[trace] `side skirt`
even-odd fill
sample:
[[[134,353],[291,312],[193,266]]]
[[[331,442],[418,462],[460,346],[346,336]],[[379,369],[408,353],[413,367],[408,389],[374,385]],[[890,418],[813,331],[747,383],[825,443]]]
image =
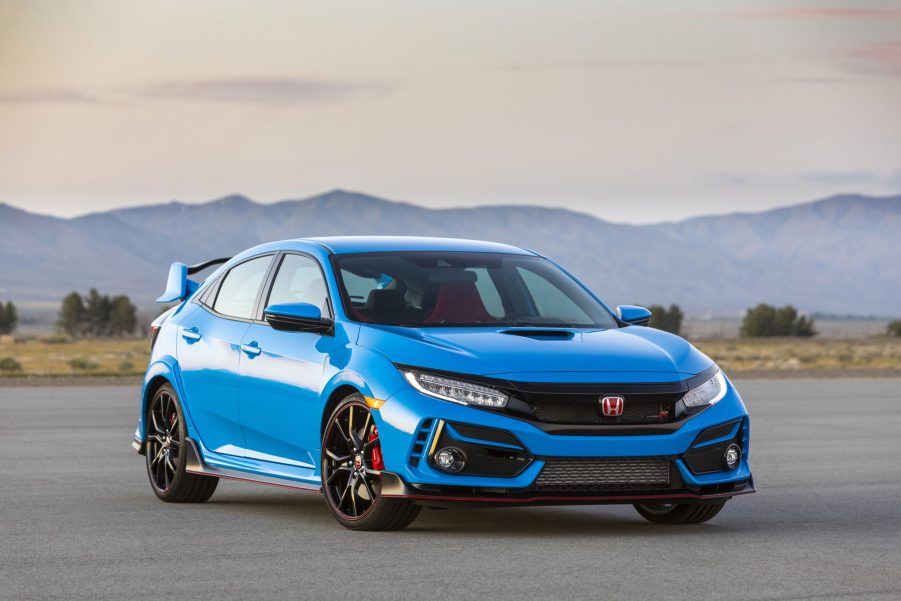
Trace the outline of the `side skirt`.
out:
[[[204,463],[193,439],[186,438],[185,452],[186,472],[195,474],[277,486],[286,488],[311,492],[321,492],[321,486],[310,485],[289,480],[230,469],[212,466]]]

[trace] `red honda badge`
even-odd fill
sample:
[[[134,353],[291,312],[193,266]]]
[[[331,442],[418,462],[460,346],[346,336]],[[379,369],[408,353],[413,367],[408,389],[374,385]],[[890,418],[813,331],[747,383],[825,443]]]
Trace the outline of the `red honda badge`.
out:
[[[624,410],[624,398],[617,396],[610,396],[606,397],[603,397],[600,402],[603,415],[609,417],[616,417],[621,416]]]

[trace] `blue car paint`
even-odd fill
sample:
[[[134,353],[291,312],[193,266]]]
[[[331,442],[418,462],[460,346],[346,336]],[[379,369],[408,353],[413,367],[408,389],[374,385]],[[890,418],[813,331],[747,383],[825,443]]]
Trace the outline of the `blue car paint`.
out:
[[[318,488],[320,481],[319,454],[326,407],[335,392],[355,390],[365,396],[387,401],[374,413],[386,469],[401,476],[407,483],[515,489],[525,489],[535,480],[543,464],[538,458],[514,477],[467,476],[442,474],[423,461],[411,466],[414,439],[426,418],[499,429],[513,434],[532,455],[540,457],[635,457],[685,454],[702,430],[740,418],[743,424],[742,459],[738,469],[694,476],[680,458],[675,462],[685,482],[696,485],[729,483],[748,479],[748,414],[738,393],[727,378],[727,395],[718,403],[689,418],[673,433],[629,436],[565,436],[548,434],[527,422],[499,413],[444,401],[415,391],[397,369],[397,364],[535,383],[647,383],[680,381],[709,369],[714,363],[682,338],[646,327],[633,326],[607,330],[568,328],[566,338],[534,338],[503,333],[514,328],[407,328],[358,323],[347,317],[338,295],[339,286],[329,259],[330,254],[405,250],[491,252],[535,255],[531,251],[494,243],[428,238],[344,237],[273,242],[245,250],[214,271],[201,285],[193,282],[184,285],[184,300],[163,319],[144,382],[135,441],[145,440],[147,402],[157,382],[171,382],[182,401],[189,437],[196,441],[205,464]],[[313,257],[322,266],[335,318],[333,335],[277,331],[262,323],[224,319],[192,301],[223,273],[246,258],[279,251],[300,252]],[[241,351],[242,346],[256,343],[262,351],[256,356]],[[198,340],[189,335],[193,327],[203,333]],[[435,432],[432,425],[426,449]],[[578,282],[609,310],[593,292]]]

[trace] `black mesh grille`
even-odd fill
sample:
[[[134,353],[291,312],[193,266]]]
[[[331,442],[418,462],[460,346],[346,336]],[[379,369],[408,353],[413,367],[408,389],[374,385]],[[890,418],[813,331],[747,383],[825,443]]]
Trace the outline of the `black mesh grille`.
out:
[[[680,395],[624,395],[623,414],[618,417],[605,417],[601,411],[601,398],[606,395],[566,395],[556,396],[549,394],[531,395],[528,401],[536,418],[542,422],[568,424],[654,424],[671,422],[674,418],[674,406]]]
[[[670,463],[669,459],[653,458],[633,459],[548,459],[532,488],[536,490],[551,491],[567,490],[572,491],[609,491],[666,489],[670,487]]]

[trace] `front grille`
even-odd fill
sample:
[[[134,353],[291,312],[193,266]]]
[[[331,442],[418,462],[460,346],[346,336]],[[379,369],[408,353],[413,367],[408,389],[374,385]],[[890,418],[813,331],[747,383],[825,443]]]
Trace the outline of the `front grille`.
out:
[[[564,395],[542,394],[531,396],[528,401],[536,418],[542,422],[565,424],[652,424],[667,423],[673,421],[675,414],[675,404],[680,395],[624,395],[623,415],[616,417],[605,417],[601,411],[600,400],[604,395]]]
[[[541,491],[620,491],[633,490],[640,491],[670,488],[670,460],[659,458],[636,458],[634,459],[548,459],[532,488]]]

